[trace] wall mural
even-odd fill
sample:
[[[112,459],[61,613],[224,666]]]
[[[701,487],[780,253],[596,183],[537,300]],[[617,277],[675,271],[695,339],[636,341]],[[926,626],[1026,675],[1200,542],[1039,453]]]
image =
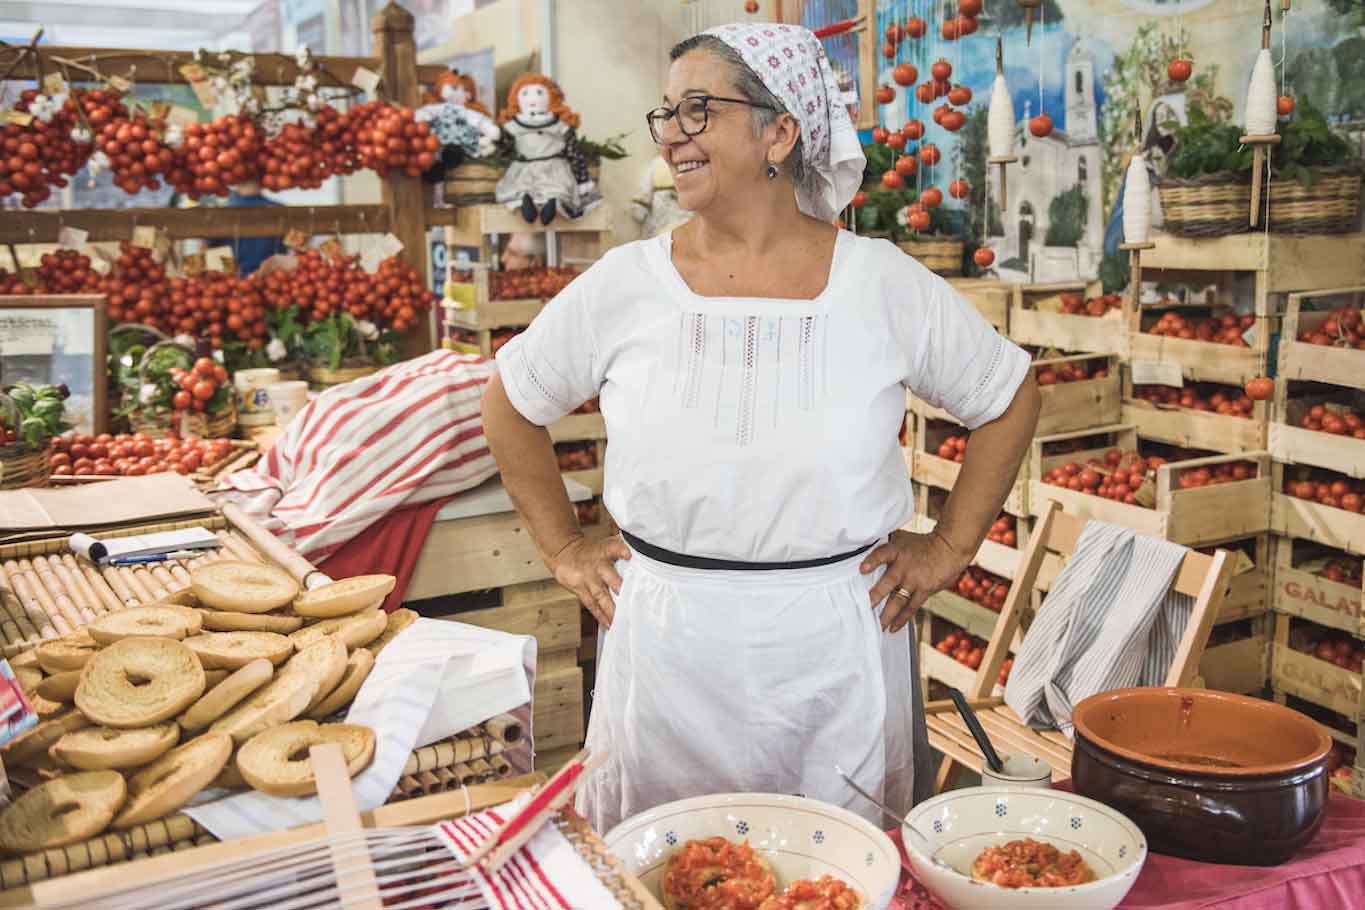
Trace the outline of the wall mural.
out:
[[[1011,280],[1056,281],[1098,277],[1120,241],[1115,207],[1134,140],[1134,100],[1142,102],[1145,146],[1157,161],[1170,146],[1169,124],[1186,122],[1191,106],[1219,122],[1239,123],[1248,79],[1259,45],[1263,0],[1041,0],[1028,27],[1025,10],[1014,0],[878,0],[878,85],[892,87],[895,99],[879,106],[879,122],[892,133],[915,118],[925,125],[922,143],[934,143],[942,153],[941,162],[905,178],[908,189],[945,188],[958,177],[968,181],[971,193],[962,200],[945,199],[936,223],[955,223],[973,245],[984,244],[993,251],[995,272]],[[1275,0],[1273,52],[1282,93],[1309,100],[1360,148],[1365,127],[1365,0],[1295,0],[1286,14]],[[1002,38],[1004,67],[1016,121],[1013,161],[1006,172],[1007,204],[999,208],[997,167],[987,168],[987,108],[996,71],[996,36]],[[971,91],[965,122],[950,131],[932,116],[941,99],[920,100],[916,93],[940,59],[953,68],[948,81]],[[1181,57],[1192,62],[1192,73],[1185,82],[1171,81],[1167,64]],[[1050,116],[1054,130],[1041,138],[1030,133],[1029,120],[1041,113]],[[904,62],[916,68],[916,82],[898,85],[895,66]],[[916,18],[924,20],[921,38],[905,34],[904,25]],[[978,9],[956,38],[954,23]],[[990,193],[990,231],[984,230]]]

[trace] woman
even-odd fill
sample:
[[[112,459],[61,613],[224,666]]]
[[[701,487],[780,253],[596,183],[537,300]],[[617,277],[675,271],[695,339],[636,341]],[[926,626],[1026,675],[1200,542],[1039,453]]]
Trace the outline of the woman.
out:
[[[819,43],[809,31],[790,26],[755,25],[718,28],[674,47],[664,103],[648,120],[693,220],[669,234],[613,249],[551,302],[528,330],[503,347],[484,398],[485,431],[507,488],[557,581],[573,590],[604,626],[588,741],[611,758],[584,788],[581,807],[599,831],[664,801],[707,793],[748,790],[804,793],[880,819],[835,773],[836,764],[899,811],[931,787],[910,619],[928,596],[956,580],[997,515],[1036,425],[1038,398],[1025,353],[996,334],[948,285],[889,243],[836,230],[832,222],[860,183],[864,159]],[[973,429],[958,483],[933,534],[898,531],[913,515],[912,489],[896,439],[908,388]],[[598,392],[609,435],[604,494],[623,537],[588,539],[578,531],[544,427]]]

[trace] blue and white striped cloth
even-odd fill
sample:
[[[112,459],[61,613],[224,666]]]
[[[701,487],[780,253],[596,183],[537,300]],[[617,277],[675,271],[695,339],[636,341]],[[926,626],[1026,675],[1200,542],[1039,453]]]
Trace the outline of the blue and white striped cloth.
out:
[[[1033,728],[1055,728],[1072,737],[1072,707],[1090,695],[1119,688],[1163,684],[1195,600],[1171,588],[1187,548],[1139,534],[1127,528],[1092,520],[1086,523],[1075,550],[1051,588],[1016,655],[1005,694],[1005,703]]]

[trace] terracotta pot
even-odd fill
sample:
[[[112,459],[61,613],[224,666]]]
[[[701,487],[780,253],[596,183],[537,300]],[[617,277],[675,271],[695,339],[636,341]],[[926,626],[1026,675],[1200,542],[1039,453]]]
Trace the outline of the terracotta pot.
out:
[[[1153,851],[1200,861],[1240,865],[1275,865],[1287,861],[1318,832],[1329,789],[1327,755],[1332,741],[1312,720],[1297,712],[1269,701],[1207,690],[1152,687],[1111,691],[1087,698],[1074,708],[1075,740],[1071,771],[1076,792],[1107,804],[1128,816],[1145,832]]]

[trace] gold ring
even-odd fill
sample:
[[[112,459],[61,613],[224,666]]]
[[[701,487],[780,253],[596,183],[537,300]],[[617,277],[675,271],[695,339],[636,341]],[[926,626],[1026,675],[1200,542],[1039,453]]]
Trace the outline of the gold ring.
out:
[[[895,588],[894,594],[906,598],[907,600],[912,599],[912,592],[902,587]]]

